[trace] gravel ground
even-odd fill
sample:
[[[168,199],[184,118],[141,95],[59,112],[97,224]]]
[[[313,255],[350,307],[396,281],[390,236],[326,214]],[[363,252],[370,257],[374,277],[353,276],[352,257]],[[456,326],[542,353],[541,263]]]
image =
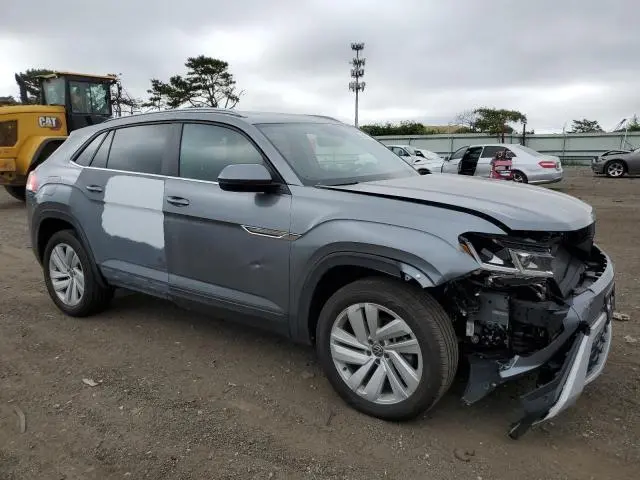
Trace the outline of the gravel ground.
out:
[[[640,226],[640,179],[596,179],[585,168],[570,168],[564,181],[555,187],[595,205],[598,220],[597,241],[612,257],[616,265],[618,311],[630,315],[630,321],[614,323],[614,345],[605,373],[587,389],[575,406],[550,423],[538,426],[516,442],[505,435],[523,386],[509,384],[472,408],[460,404],[463,378],[427,416],[405,424],[387,423],[356,413],[341,402],[319,370],[312,350],[263,333],[182,311],[167,303],[135,294],[120,294],[106,313],[84,320],[65,318],[46,295],[41,272],[28,245],[24,207],[0,191],[0,479],[246,479],[387,479],[638,479],[640,460],[640,259],[637,254]],[[15,409],[24,414],[26,431],[21,434]],[[97,382],[93,387],[83,383],[83,378]]]

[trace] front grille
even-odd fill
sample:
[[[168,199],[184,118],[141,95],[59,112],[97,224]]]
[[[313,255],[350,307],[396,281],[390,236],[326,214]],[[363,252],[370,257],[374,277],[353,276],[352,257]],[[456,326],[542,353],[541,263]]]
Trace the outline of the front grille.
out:
[[[18,134],[18,124],[16,120],[9,121],[0,122],[0,147],[10,147],[14,146],[17,142]]]
[[[605,346],[607,333],[610,326],[608,321],[605,326],[599,334],[592,346],[587,370],[587,374],[590,374],[593,370],[599,363],[600,358],[604,350]]]

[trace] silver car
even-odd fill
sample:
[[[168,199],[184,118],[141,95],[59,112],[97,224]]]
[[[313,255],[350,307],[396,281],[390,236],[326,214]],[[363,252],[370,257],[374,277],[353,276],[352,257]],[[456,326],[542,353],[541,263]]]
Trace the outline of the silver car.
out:
[[[593,158],[591,167],[594,173],[599,174],[605,174],[609,177],[616,178],[622,177],[626,174],[640,174],[640,148],[630,151],[612,151],[606,152],[599,156]]]
[[[504,151],[507,157],[512,159],[513,180],[518,183],[547,184],[561,181],[563,177],[563,169],[559,157],[540,153],[528,147],[517,144],[482,144],[462,147],[453,153],[443,164],[442,173],[470,175],[485,177],[489,177],[491,167],[490,162],[498,151]]]
[[[399,156],[421,174],[440,173],[441,171],[444,160],[436,154],[427,150],[419,149],[409,145],[387,145],[388,148]]]

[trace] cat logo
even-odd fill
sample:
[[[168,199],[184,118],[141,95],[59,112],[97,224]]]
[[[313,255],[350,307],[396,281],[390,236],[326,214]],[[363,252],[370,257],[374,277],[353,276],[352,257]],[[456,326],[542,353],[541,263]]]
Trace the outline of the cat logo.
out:
[[[48,128],[53,130],[57,130],[61,128],[61,124],[60,120],[56,117],[44,116],[39,116],[38,123],[41,128]]]

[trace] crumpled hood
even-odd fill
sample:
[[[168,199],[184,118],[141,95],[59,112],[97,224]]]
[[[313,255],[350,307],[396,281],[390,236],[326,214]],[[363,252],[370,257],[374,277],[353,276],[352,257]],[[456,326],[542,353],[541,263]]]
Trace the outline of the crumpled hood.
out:
[[[491,218],[512,230],[549,231],[573,231],[587,226],[594,222],[593,210],[591,206],[571,196],[545,188],[499,180],[493,180],[453,175],[426,175],[417,177],[411,177],[333,187],[338,190],[421,202],[428,204],[467,211]]]

